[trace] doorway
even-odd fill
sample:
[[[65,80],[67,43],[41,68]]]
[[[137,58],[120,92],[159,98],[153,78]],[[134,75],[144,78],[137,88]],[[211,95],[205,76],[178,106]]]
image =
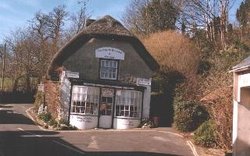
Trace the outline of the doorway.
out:
[[[114,89],[110,88],[102,88],[101,91],[100,105],[99,110],[100,115],[99,120],[99,127],[102,128],[112,128],[113,109],[114,99]]]

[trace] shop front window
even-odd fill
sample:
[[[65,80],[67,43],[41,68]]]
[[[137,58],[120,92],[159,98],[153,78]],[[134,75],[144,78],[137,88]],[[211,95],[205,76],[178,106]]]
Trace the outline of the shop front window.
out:
[[[117,90],[116,95],[116,111],[115,115],[118,117],[129,117],[140,118],[141,111],[142,97],[142,92],[138,91],[130,90]]]
[[[100,89],[96,87],[92,87],[82,86],[75,85],[74,87],[73,85],[72,93],[71,112],[75,114],[94,115],[98,115],[98,111],[99,95]]]

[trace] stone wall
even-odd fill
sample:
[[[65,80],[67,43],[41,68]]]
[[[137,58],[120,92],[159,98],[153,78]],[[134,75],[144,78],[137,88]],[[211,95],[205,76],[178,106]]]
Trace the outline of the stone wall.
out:
[[[48,80],[44,83],[45,95],[45,106],[47,106],[48,113],[49,112],[50,112],[53,118],[58,119],[60,110],[60,106],[59,89],[59,82],[56,82]]]

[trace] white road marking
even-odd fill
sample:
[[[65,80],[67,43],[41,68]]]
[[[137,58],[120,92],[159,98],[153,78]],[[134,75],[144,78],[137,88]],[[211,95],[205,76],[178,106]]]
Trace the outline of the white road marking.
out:
[[[98,149],[99,149],[99,147],[97,143],[96,138],[95,136],[91,136],[91,140],[88,146],[87,147],[87,148]]]
[[[186,141],[189,146],[191,149],[194,155],[195,156],[199,156],[197,152],[195,147],[191,141]]]
[[[17,128],[17,129],[26,133],[30,135],[21,135],[21,137],[44,137],[41,135],[37,135],[33,133],[25,131],[25,130],[21,128]]]
[[[28,117],[34,122],[36,122],[32,116],[30,115],[28,111],[29,111],[34,107],[31,107],[25,111]]]
[[[21,128],[17,128],[18,130],[23,131],[25,130]]]
[[[87,154],[83,152],[74,148],[64,144],[60,142],[54,140],[53,142],[57,144],[67,148],[78,153],[83,154],[81,155]]]

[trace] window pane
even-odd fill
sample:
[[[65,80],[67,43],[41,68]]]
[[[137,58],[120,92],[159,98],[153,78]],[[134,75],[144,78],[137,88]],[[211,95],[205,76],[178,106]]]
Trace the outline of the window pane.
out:
[[[73,90],[78,93],[73,93],[72,96],[73,96],[72,101],[71,112],[83,114],[92,114],[97,115],[98,111],[99,95],[99,88],[95,87],[77,86],[78,85],[74,86],[73,85]]]
[[[100,69],[100,78],[104,79],[108,79],[115,80],[117,77],[117,73],[118,61],[112,60],[101,60]]]
[[[141,92],[132,90],[117,90],[116,101],[116,116],[130,117],[134,117],[139,118],[141,113],[140,111],[140,107],[142,98],[142,96]],[[118,106],[119,104],[119,108]]]

